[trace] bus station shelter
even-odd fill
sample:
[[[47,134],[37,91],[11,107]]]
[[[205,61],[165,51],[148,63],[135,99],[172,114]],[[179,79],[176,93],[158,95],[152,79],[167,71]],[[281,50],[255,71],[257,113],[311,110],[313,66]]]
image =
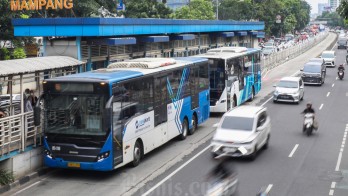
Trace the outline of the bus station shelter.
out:
[[[204,53],[209,49],[226,46],[234,46],[257,47],[259,39],[264,37],[264,22],[254,21],[187,20],[165,19],[142,19],[120,18],[32,18],[28,19],[12,19],[15,35],[16,36],[43,37],[42,56],[69,56],[87,62],[86,67],[86,71],[107,67],[110,63],[115,62],[144,57],[178,57],[191,56]]]
[[[49,78],[76,73],[78,69],[83,69],[85,66],[85,62],[66,56],[50,56],[48,57],[41,57],[13,60],[0,61],[0,108],[5,112],[6,116],[0,119],[0,161],[8,159],[20,153],[31,149],[41,142],[40,138],[42,131],[40,127],[35,127],[33,123],[33,111],[24,111],[24,104],[23,93],[25,89],[31,89],[35,91],[37,96],[41,94],[42,88],[42,82],[45,78]]]

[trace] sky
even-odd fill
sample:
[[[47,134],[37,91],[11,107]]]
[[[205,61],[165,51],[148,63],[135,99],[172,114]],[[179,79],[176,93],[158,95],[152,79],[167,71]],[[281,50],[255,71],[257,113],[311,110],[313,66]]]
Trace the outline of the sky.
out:
[[[328,0],[306,0],[311,6],[312,8],[311,13],[318,13],[318,3],[328,3]]]

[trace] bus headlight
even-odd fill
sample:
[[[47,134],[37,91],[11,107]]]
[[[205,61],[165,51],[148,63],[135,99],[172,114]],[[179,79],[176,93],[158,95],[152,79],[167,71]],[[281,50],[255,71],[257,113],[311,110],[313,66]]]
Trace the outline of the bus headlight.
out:
[[[109,158],[110,152],[108,151],[103,153],[102,153],[97,156],[97,162],[99,162],[107,158],[108,156]]]
[[[47,157],[53,159],[54,158],[51,152],[52,151],[50,151],[46,149],[45,148],[44,152]]]

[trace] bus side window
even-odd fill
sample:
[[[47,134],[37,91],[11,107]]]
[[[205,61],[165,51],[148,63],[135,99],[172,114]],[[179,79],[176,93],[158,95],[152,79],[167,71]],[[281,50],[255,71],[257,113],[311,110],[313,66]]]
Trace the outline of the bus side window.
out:
[[[200,65],[199,68],[199,85],[200,89],[205,89],[209,88],[209,79],[208,66],[207,64],[205,65]]]

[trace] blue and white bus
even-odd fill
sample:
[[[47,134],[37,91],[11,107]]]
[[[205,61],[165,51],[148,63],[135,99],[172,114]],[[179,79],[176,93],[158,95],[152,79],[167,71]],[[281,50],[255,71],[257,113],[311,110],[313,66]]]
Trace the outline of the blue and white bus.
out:
[[[153,58],[144,58],[110,64],[107,68],[84,73],[54,78],[44,81],[44,93],[41,97],[41,105],[34,108],[36,124],[40,123],[38,119],[42,110],[44,118],[43,128],[44,132],[44,162],[46,166],[58,168],[75,168],[87,170],[109,171],[129,163],[136,167],[144,155],[174,138],[185,139],[188,134],[193,134],[198,126],[209,118],[209,75],[208,60],[203,58],[184,57],[175,59]]]
[[[211,49],[207,53],[196,56],[210,59],[209,60],[210,74],[210,111],[221,113],[228,111],[232,108],[240,105],[248,100],[253,100],[254,96],[261,90],[261,51],[257,49],[241,47],[220,47],[222,48]]]

